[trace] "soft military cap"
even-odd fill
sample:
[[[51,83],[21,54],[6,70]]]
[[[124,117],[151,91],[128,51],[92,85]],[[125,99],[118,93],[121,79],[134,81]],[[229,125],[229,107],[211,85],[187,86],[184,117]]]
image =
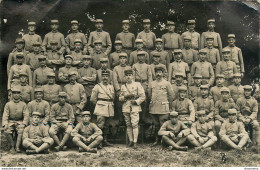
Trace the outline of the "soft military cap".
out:
[[[123,20],[122,23],[125,24],[129,24],[131,22],[128,20]]]
[[[201,111],[197,111],[196,114],[199,115],[206,115],[206,114],[205,110],[199,110]]]
[[[137,39],[136,38],[135,43],[143,43],[143,40],[141,39]]]
[[[194,20],[188,20],[188,24],[195,24],[197,22]]]
[[[174,111],[173,111],[169,113],[169,116],[172,117],[177,117],[178,116],[178,112]]]
[[[228,38],[235,38],[235,34],[228,34]]]
[[[171,21],[167,21],[167,25],[175,25],[175,22]]]
[[[17,38],[15,42],[15,44],[21,43],[25,43],[25,41],[21,38]]]
[[[62,97],[67,97],[67,93],[65,92],[59,92],[59,95],[57,96]]]
[[[191,36],[184,36],[184,38],[182,39],[191,41],[192,37],[191,39]]]
[[[158,71],[163,71],[164,73],[164,67],[161,65],[157,65],[157,67],[156,65],[154,69],[156,73]]]
[[[239,73],[235,73],[234,75],[233,73],[233,78],[236,77],[237,77],[241,78],[241,74]]]
[[[73,61],[73,57],[70,55],[65,55],[64,59],[65,58],[66,59],[67,58],[71,58]]]
[[[94,22],[99,23],[103,23],[103,20],[101,19],[96,19],[96,21]]]
[[[101,75],[110,75],[110,72],[107,70],[102,70]]]
[[[153,53],[153,57],[160,57],[160,53],[156,51]]]
[[[133,74],[133,73],[132,69],[128,69],[124,70],[124,72],[125,75],[132,74]]]
[[[178,86],[178,91],[187,91],[187,87],[185,86],[180,86],[179,88]]]
[[[102,41],[101,40],[97,40],[93,43],[96,44],[102,44]]]
[[[215,38],[211,35],[209,35],[205,38],[208,39],[213,39]]]
[[[224,75],[222,74],[218,74],[217,73],[216,78],[224,78]]]
[[[178,76],[184,77],[184,74],[180,72],[176,72],[175,75],[175,77]]]
[[[215,19],[210,19],[206,22],[210,23],[211,22],[215,23]]]
[[[102,57],[101,59],[100,57],[100,62],[108,62],[108,58]]]
[[[73,20],[72,19],[71,24],[77,24],[80,23],[76,20]]]
[[[220,90],[220,92],[230,92],[229,88],[225,87],[222,87]]]
[[[145,19],[144,18],[143,23],[151,23],[150,19]]]
[[[207,52],[207,50],[206,49],[203,49],[199,50],[199,53],[202,54],[206,54]]]
[[[251,91],[252,90],[252,86],[248,85],[246,85],[242,88],[245,90],[250,90]]]
[[[43,88],[39,87],[40,88],[36,88],[35,87],[34,92],[43,92]]]
[[[18,86],[14,86],[11,90],[13,92],[21,92],[21,90]]]
[[[42,55],[41,54],[38,58],[38,60],[46,60],[46,56]]]
[[[22,52],[20,52],[16,54],[16,57],[19,58],[23,58],[24,57],[24,53]]]
[[[209,89],[209,86],[207,85],[202,85],[201,84],[200,89]]]
[[[237,110],[235,109],[228,109],[228,113],[229,115],[233,115],[237,114]]]
[[[81,112],[82,117],[84,115],[89,115],[90,117],[91,113],[88,111],[85,111]]]
[[[125,53],[123,52],[119,54],[119,58],[123,58],[121,57],[127,58],[129,56]]]
[[[55,73],[53,72],[48,72],[47,75],[47,77],[55,77]]]
[[[193,77],[193,78],[198,79],[202,79],[202,75],[200,74],[195,74]]]
[[[21,71],[19,74],[19,76],[28,76],[26,72],[25,71]]]
[[[82,59],[91,59],[93,58],[89,55],[84,55],[83,54]]]
[[[116,44],[122,44],[122,41],[121,40],[117,40],[113,43]]]
[[[138,51],[137,54],[137,56],[142,55],[146,55],[146,52],[144,51]]]
[[[158,38],[154,41],[157,42],[162,42],[164,41],[160,38]]]
[[[36,24],[36,22],[28,22],[28,26],[35,26]]]
[[[229,53],[232,51],[228,48],[223,48],[222,51],[222,53],[228,52]]]
[[[36,115],[40,117],[41,117],[42,114],[39,112],[34,112],[33,111],[32,116]]]
[[[58,24],[60,22],[57,20],[51,20],[51,24]]]
[[[182,53],[182,50],[180,49],[176,49],[175,48],[174,53]]]
[[[80,39],[75,39],[74,41],[74,45],[76,43],[82,43],[82,40]]]

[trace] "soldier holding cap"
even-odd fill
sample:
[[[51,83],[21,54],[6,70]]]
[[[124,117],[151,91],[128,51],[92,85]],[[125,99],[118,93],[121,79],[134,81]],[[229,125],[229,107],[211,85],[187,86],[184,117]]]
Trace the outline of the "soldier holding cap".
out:
[[[96,69],[96,70],[100,69],[101,66],[100,61],[101,58],[107,58],[108,60],[108,56],[109,54],[104,53],[102,50],[102,41],[98,40],[97,39],[94,43],[94,47],[95,51],[91,54],[92,60],[92,67]],[[110,62],[108,66],[110,69]]]
[[[27,82],[28,82],[28,76],[26,72],[22,71],[19,74],[20,85],[18,85],[21,90],[21,101],[25,102],[27,104],[34,99],[33,87],[32,89],[31,85],[30,87]]]
[[[214,82],[215,77],[214,76],[214,71],[211,63],[210,63],[206,61],[206,57],[207,51],[205,49],[201,49],[199,52],[199,61],[194,62],[191,67],[191,75],[194,76],[196,74],[200,74],[202,77],[202,84],[206,84],[210,86],[212,86]]]
[[[48,67],[53,69],[55,72],[55,74],[58,74],[58,70],[61,66],[62,65],[64,64],[64,59],[63,55],[58,53],[57,48],[58,43],[55,41],[51,41],[50,43],[51,47],[51,51],[50,49],[47,53],[47,65]]]
[[[133,79],[133,73],[132,69],[128,69],[124,71],[126,78],[126,83],[121,86],[121,92],[119,97],[119,101],[123,102],[122,110],[125,120],[127,128],[127,133],[129,140],[129,147],[133,146],[134,149],[137,149],[138,132],[139,118],[139,112],[141,112],[141,103],[144,102],[145,98],[145,94],[144,90],[142,86],[139,82],[134,82]]]
[[[122,41],[122,47],[123,47],[122,51],[128,54],[129,57],[130,55],[130,54],[133,50],[135,46],[135,35],[133,33],[129,32],[130,25],[130,21],[128,20],[123,20],[122,23],[122,30],[123,28],[122,32],[118,33],[116,36],[115,40],[119,40]]]
[[[102,71],[107,71],[109,72],[108,83],[113,85],[113,80],[112,82],[113,78],[113,71],[109,69],[108,68],[108,59],[106,58],[102,58],[100,59],[101,67],[98,71],[97,69],[97,83],[100,83],[102,80]],[[119,57],[118,58],[119,60]]]
[[[242,121],[245,125],[251,126],[253,131],[253,143],[256,144],[260,137],[257,132],[258,132],[259,128],[259,124],[257,120],[258,108],[258,104],[256,100],[251,96],[252,90],[252,86],[249,85],[245,85],[244,88],[244,93],[243,97],[238,98],[237,102],[236,102],[238,113],[238,120]]]
[[[44,38],[42,45],[42,48],[44,52],[47,52],[47,50],[50,50],[50,43],[51,41],[55,41],[58,42],[58,51],[59,49],[58,53],[60,54],[64,54],[66,45],[64,37],[64,35],[58,31],[59,25],[59,21],[57,20],[51,20],[50,26],[51,28],[51,32],[47,33]]]
[[[235,73],[237,74],[233,74],[233,84],[227,87],[230,89],[230,94],[235,103],[236,103],[237,99],[244,96],[244,89],[242,85],[241,84],[241,74],[239,73]]]
[[[170,83],[163,78],[163,74],[165,69],[165,67],[160,66],[156,66],[155,69],[156,80],[152,81],[149,85],[148,92],[148,97],[151,101],[149,107],[149,113],[151,114],[155,128],[155,133],[156,139],[154,144],[152,145],[154,146],[158,144],[159,144],[158,133],[159,130],[163,123],[168,119],[168,115],[170,112],[170,105],[174,99],[174,95],[175,95],[173,91]]]
[[[65,58],[65,66],[60,68],[58,73],[58,77],[61,85],[62,86],[64,87],[68,82],[69,84],[69,80],[68,76],[69,72],[73,71],[77,71],[77,68],[76,67],[72,67],[72,65],[73,59],[71,55],[67,55],[63,58]]]
[[[210,99],[211,97],[214,101],[215,102],[221,99],[221,95],[220,90],[223,86],[224,88],[224,75],[222,74],[216,74],[216,86],[212,87],[210,90]]]
[[[161,63],[167,66],[168,68],[168,66],[170,63],[170,62],[172,59],[167,51],[163,50],[163,40],[159,38],[158,37],[155,41],[155,48],[156,48],[155,50],[151,52],[149,61],[150,61],[151,64],[153,61],[153,56],[156,55],[158,56],[159,54],[160,59],[160,63]]]
[[[150,56],[151,51],[154,50],[155,44],[156,35],[151,31],[150,26],[151,28],[151,23],[150,19],[145,19],[143,20],[143,24],[144,30],[142,32],[138,33],[137,38],[138,39],[142,39],[144,44],[144,49]]]
[[[7,102],[4,108],[4,110],[2,120],[2,125],[4,129],[4,134],[6,135],[8,143],[11,145],[11,153],[15,153],[15,148],[14,150],[15,144],[12,135],[15,130],[18,134],[16,142],[16,152],[21,152],[20,147],[20,145],[22,141],[22,136],[25,126],[27,126],[28,125],[29,115],[26,103],[20,101],[20,96],[21,92],[20,88],[16,86],[12,88],[12,95],[13,99],[11,101]]]
[[[187,139],[187,137],[190,133],[190,129],[181,121],[178,118],[178,112],[174,111],[172,111],[171,113],[170,111],[169,118],[171,120],[164,122],[160,129],[158,133],[158,135],[162,136],[162,142],[167,144],[168,146],[169,144],[169,150],[173,150],[174,149],[183,151],[187,151],[188,150],[188,146],[181,146]]]
[[[54,143],[53,139],[49,136],[48,129],[46,129],[44,125],[40,123],[41,117],[41,113],[39,112],[33,112],[32,115],[31,121],[32,119],[32,121],[30,125],[24,129],[23,136],[23,140],[22,144],[27,150],[26,149],[26,154],[37,154],[42,152],[47,154],[49,153],[48,149]]]
[[[74,120],[75,120],[72,106],[68,103],[66,101],[67,97],[67,93],[65,92],[60,92],[59,95],[59,102],[55,104],[53,104],[51,108],[50,115],[51,126],[49,130],[49,133],[51,137],[52,137],[54,141],[58,146],[55,147],[55,150],[58,151],[67,147],[64,147],[64,146],[69,139],[71,132],[73,128],[73,124]],[[58,131],[59,133],[61,129],[64,134],[64,135],[61,141],[59,139],[57,135]]]
[[[185,41],[184,37],[188,36],[191,37],[191,48],[198,51],[200,48],[200,35],[199,33],[195,31],[195,27],[196,21],[194,20],[188,20],[187,23],[187,28],[188,30],[181,35],[183,41]]]
[[[235,38],[235,34],[228,34],[228,46],[224,47],[230,49],[231,53],[231,61],[235,62],[237,67],[238,73],[241,73],[241,77],[244,77],[245,70],[244,69],[244,64],[242,52],[240,48],[236,46],[235,45],[236,40]]]
[[[23,35],[22,39],[24,40],[25,44],[25,50],[29,52],[32,52],[33,50],[32,46],[34,42],[39,42],[40,44],[42,43],[42,39],[40,35],[39,37],[39,35],[35,33],[36,29],[36,22],[28,22],[28,34]]]
[[[85,111],[81,113],[82,118],[82,122],[80,123],[72,130],[71,135],[73,137],[72,141],[79,147],[79,152],[83,152],[85,151],[95,153],[97,153],[97,149],[96,147],[101,143],[103,139],[102,134],[102,130],[95,124],[90,122],[91,116],[90,112],[89,111]]]
[[[129,57],[129,61],[128,62],[130,66],[131,66],[136,63],[138,62],[137,53],[141,51],[144,53],[145,53],[145,63],[149,64],[149,54],[145,51],[143,49],[144,44],[142,39],[137,39],[135,40],[136,46],[136,50],[132,52],[131,53]]]
[[[38,58],[42,55],[41,52],[41,44],[38,42],[34,42],[33,45],[33,52],[28,54],[27,55],[25,59],[25,63],[30,66],[31,70],[33,71],[40,67],[40,64]]]
[[[83,47],[81,47],[83,50],[83,54],[86,54],[87,52],[87,41],[85,35],[78,30],[79,28],[79,22],[76,20],[72,20],[71,23],[71,28],[72,32],[68,35],[67,36],[65,39],[66,45],[66,50],[67,54],[70,54],[72,50],[73,52],[75,49],[75,40],[77,39],[81,40]]]
[[[107,141],[107,137],[109,132],[109,125],[111,121],[114,116],[114,106],[113,102],[115,97],[114,87],[108,82],[110,74],[110,72],[108,71],[102,70],[101,74],[102,78],[102,79],[101,83],[96,84],[92,91],[90,100],[95,106],[94,114],[97,115],[97,126],[103,131],[104,135],[104,144],[108,146],[113,146]]]
[[[206,47],[206,37],[210,36],[209,35],[213,36],[214,40],[213,39],[213,44],[214,48],[218,48],[221,53],[222,49],[222,43],[221,39],[220,34],[214,31],[215,25],[215,19],[209,19],[207,22],[208,31],[207,32],[203,32],[201,35],[201,46],[199,47],[204,48]]]
[[[249,139],[249,137],[246,131],[245,130],[243,123],[239,121],[237,121],[237,110],[235,109],[229,109],[228,112],[228,120],[223,123],[220,130],[219,135],[221,140],[231,148],[233,149],[242,150],[243,147],[245,146]]]
[[[225,82],[224,80],[224,85],[227,86],[231,85],[232,83],[232,78],[233,74],[237,73],[237,68],[235,62],[234,62],[230,60],[231,52],[230,54],[230,49],[225,48],[222,50],[222,54],[223,60],[217,63],[216,68],[216,74],[224,74]]]
[[[83,52],[82,49],[82,40],[78,39],[75,39],[74,42],[74,50],[70,52],[73,59],[72,66],[77,67],[78,69],[82,67],[83,65],[82,61],[83,59],[83,55],[87,53],[85,52]]]
[[[163,69],[163,77],[166,81],[168,79],[168,75],[166,66],[164,64],[160,63],[160,57],[159,53],[151,53],[152,57],[153,55],[152,62],[150,65],[151,70],[152,74],[152,79],[154,80],[156,79],[155,68],[156,67],[162,67]]]
[[[189,98],[192,102],[199,97],[201,97],[200,88],[200,87],[202,83],[202,76],[199,74],[195,74],[193,77],[194,83],[191,87],[190,85],[188,90]]]
[[[109,67],[113,69],[115,66],[119,65],[119,56],[121,52],[122,54],[122,42],[121,40],[117,40],[114,42],[114,46],[116,51],[110,54],[109,59],[109,63],[110,61],[111,67]]]
[[[187,36],[183,37],[183,42],[184,46],[182,50],[183,56],[183,61],[187,63],[189,66],[190,68],[192,64],[197,61],[199,57],[198,56],[198,51],[195,50],[191,48],[191,38],[190,36]]]
[[[88,50],[91,56],[93,54],[95,50],[94,48],[94,44],[97,40],[101,41],[102,52],[107,56],[108,56],[111,51],[112,45],[111,39],[109,33],[104,31],[103,30],[103,20],[101,19],[96,19],[95,23],[96,31],[91,32],[89,36],[88,43]]]
[[[35,70],[33,76],[33,87],[40,86],[47,84],[48,80],[47,78],[47,74],[50,72],[52,72],[54,71],[50,68],[46,66],[47,61],[46,60],[46,56],[41,55],[38,59],[40,64],[40,67]]]
[[[182,86],[187,88],[186,84],[184,82],[184,75],[181,73],[177,72],[175,75],[175,82],[176,83],[172,84],[172,88],[174,92],[175,95],[173,100],[176,100],[177,99],[179,95],[178,90],[179,87],[183,87]],[[188,91],[187,94],[188,96]]]
[[[24,64],[24,54],[22,53],[17,53],[16,58],[17,56],[17,64],[11,66],[9,75],[8,76],[8,82],[7,89],[10,90],[14,85],[18,85],[20,84],[19,77],[20,72],[25,72],[27,74],[28,78],[28,82],[31,87],[32,85],[32,75],[30,67],[28,65]]]

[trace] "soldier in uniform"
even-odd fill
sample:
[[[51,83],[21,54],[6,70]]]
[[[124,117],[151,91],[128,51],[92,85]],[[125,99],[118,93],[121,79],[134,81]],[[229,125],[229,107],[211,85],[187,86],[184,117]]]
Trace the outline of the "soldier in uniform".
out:
[[[111,39],[109,33],[104,31],[103,30],[103,20],[101,19],[96,19],[95,25],[96,29],[96,31],[91,32],[89,36],[88,43],[88,51],[90,54],[91,55],[95,52],[94,45],[95,41],[99,40],[100,42],[101,40],[101,50],[107,57],[111,51],[112,45]]]
[[[47,60],[46,61],[46,56],[42,55],[38,58],[40,65],[41,66],[34,71],[33,80],[33,87],[42,86],[48,83],[47,75],[49,72],[53,72],[54,71],[50,68],[46,66]]]
[[[28,22],[28,34],[23,35],[22,39],[24,40],[25,45],[24,49],[26,50],[24,51],[32,52],[33,50],[32,46],[34,42],[39,42],[40,44],[42,43],[42,39],[41,36],[35,33],[36,29],[36,22]]]
[[[55,147],[55,150],[58,151],[67,147],[64,147],[64,146],[69,139],[71,132],[73,128],[73,123],[75,119],[74,117],[73,110],[72,106],[68,103],[66,103],[67,93],[65,92],[60,92],[59,95],[59,102],[55,104],[53,104],[51,108],[50,115],[51,126],[49,130],[49,133],[51,137],[52,137],[54,141],[58,146]],[[60,140],[57,135],[58,131],[59,133],[60,131],[64,133],[64,135],[61,141]]]
[[[145,63],[149,64],[149,54],[145,51],[143,49],[144,44],[142,39],[137,39],[135,40],[136,46],[136,50],[132,52],[131,53],[128,59],[128,62],[130,66],[131,66],[136,63],[138,62],[137,53],[140,51],[144,51],[145,53]]]
[[[82,40],[80,39],[75,39],[74,42],[74,50],[70,52],[73,59],[72,66],[77,67],[78,69],[82,67],[83,66],[82,59],[85,53],[85,52],[82,51]]]
[[[191,100],[187,98],[187,87],[183,86],[179,87],[178,88],[178,99],[174,100],[172,103],[172,111],[174,111],[178,112],[179,116],[179,120],[180,120],[186,124],[189,128],[194,121],[195,123],[195,111],[194,106]]]
[[[211,146],[215,143],[217,142],[217,138],[214,134],[213,132],[213,128],[211,124],[207,122],[207,116],[205,111],[203,110],[196,112],[198,120],[194,123],[192,124],[191,129],[191,134],[187,136],[188,141],[193,145],[195,146],[195,149],[207,149],[207,148],[211,149]]]
[[[244,96],[244,89],[242,85],[241,84],[241,74],[239,73],[235,73],[237,74],[233,74],[233,84],[228,87],[230,90],[230,94],[235,103],[236,103],[237,99]]]
[[[202,83],[201,84],[202,76],[199,74],[195,74],[193,77],[194,82],[193,86],[189,86],[188,92],[189,96],[188,96],[191,101],[194,102],[194,100],[198,98],[199,97],[201,97],[200,87]]]
[[[240,48],[236,46],[235,45],[236,40],[235,38],[235,34],[228,34],[228,46],[224,47],[230,49],[231,53],[231,61],[232,61],[236,63],[238,73],[242,74],[241,75],[241,77],[244,77],[245,70],[244,69],[244,64],[242,52]]]
[[[68,95],[67,102],[71,104],[73,108],[73,112],[75,116],[75,123],[79,123],[81,121],[80,118],[80,114],[85,106],[86,102],[87,102],[86,93],[83,85],[76,82],[78,75],[79,74],[75,71],[71,71],[68,76],[69,80],[69,83],[64,86],[64,90],[67,94]]]
[[[227,121],[228,115],[228,110],[231,109],[235,109],[236,107],[236,106],[232,98],[230,98],[230,92],[228,88],[226,87],[222,87],[220,91],[221,97],[221,99],[217,101],[216,100],[215,107],[215,128],[218,135],[222,122],[223,124],[226,119]]]
[[[113,103],[115,95],[114,91],[114,87],[108,82],[110,74],[110,72],[108,71],[102,71],[101,73],[102,79],[101,83],[96,84],[92,91],[90,100],[95,106],[94,114],[97,115],[97,125],[103,132],[104,140],[104,144],[108,146],[114,146],[110,143],[109,143],[107,139],[109,131],[109,124],[111,120],[114,116],[114,105]]]
[[[224,81],[224,75],[222,74],[216,74],[216,86],[212,87],[210,90],[210,99],[211,97],[214,101],[215,102],[221,99],[221,95],[220,90],[222,87],[226,87],[223,85]]]
[[[257,120],[258,108],[258,104],[256,100],[251,95],[252,91],[252,87],[248,85],[245,85],[244,88],[244,96],[239,98],[238,99],[236,103],[237,107],[238,115],[238,120],[242,121],[246,126],[251,126],[253,131],[253,140],[252,140],[254,144],[258,144],[257,143],[259,137],[257,133],[259,128],[259,124]]]
[[[119,56],[122,51],[122,41],[118,40],[116,40],[114,44],[115,48],[115,52],[111,53],[109,57],[109,61],[111,65],[111,67],[109,67],[113,69],[115,66],[119,65]]]
[[[112,82],[113,78],[113,71],[109,69],[108,68],[108,59],[106,58],[102,58],[100,59],[101,67],[98,71],[97,69],[97,83],[100,83],[102,80],[102,71],[107,71],[109,72],[108,83],[113,85],[113,80]]]
[[[207,22],[208,31],[207,32],[203,32],[201,35],[201,46],[199,47],[204,48],[206,47],[206,37],[208,37],[210,35],[214,37],[213,44],[214,48],[218,48],[221,53],[222,49],[222,43],[221,39],[220,34],[214,31],[215,25],[215,19],[209,19]]]
[[[174,32],[175,28],[175,23],[172,21],[167,21],[167,26],[168,32],[162,35],[163,44],[164,50],[168,51],[170,60],[171,63],[174,60],[173,55],[173,51],[176,49],[182,49],[183,47],[182,39],[181,38],[180,34]]]
[[[164,64],[168,69],[168,67],[170,63],[171,59],[168,52],[164,50],[163,49],[163,40],[159,38],[158,37],[155,41],[155,45],[156,49],[155,50],[151,52],[150,56],[149,63],[152,63],[153,61],[153,56],[155,55],[159,55],[160,57],[160,63]]]
[[[85,55],[87,52],[87,40],[84,34],[80,32],[79,32],[78,28],[79,30],[79,22],[76,20],[72,20],[71,23],[71,28],[72,32],[68,35],[67,36],[65,39],[66,45],[66,50],[67,54],[71,54],[72,53],[70,52],[75,50],[75,48],[74,44],[76,39],[82,40],[81,41],[83,45],[82,50],[83,48],[83,54]]]
[[[160,63],[160,57],[161,57],[159,53],[155,52],[152,52],[151,55],[153,56],[151,61],[152,63],[150,65],[151,70],[152,74],[152,79],[154,80],[156,79],[155,68],[157,66],[163,67],[164,68],[163,77],[166,81],[168,78],[167,68],[166,68],[165,64]]]
[[[173,91],[170,83],[163,78],[163,74],[165,70],[165,67],[160,66],[156,66],[155,68],[156,80],[151,82],[148,89],[148,98],[151,99],[150,105],[149,108],[149,112],[151,115],[155,127],[155,131],[156,135],[155,134],[156,139],[153,145],[154,146],[158,144],[159,144],[158,133],[159,130],[163,123],[168,120],[168,115],[170,112],[170,105],[174,99],[174,95],[175,95]]]
[[[123,47],[122,51],[128,54],[129,57],[131,55],[129,54],[133,51],[135,44],[135,35],[133,33],[129,32],[130,25],[130,21],[128,20],[123,20],[122,23],[122,30],[123,28],[122,32],[117,34],[115,40],[120,40],[122,43],[122,47]]]
[[[32,115],[32,120],[30,125],[24,129],[23,134],[23,140],[22,144],[27,150],[26,149],[26,154],[38,154],[43,152],[44,153],[49,153],[48,149],[53,145],[54,141],[49,135],[48,131],[43,124],[40,123],[41,117],[42,114],[39,112],[33,112]]]
[[[225,121],[222,125],[219,133],[220,139],[232,149],[235,149],[242,150],[242,146],[243,148],[247,142],[249,138],[249,137],[246,131],[245,130],[243,123],[239,121],[237,121],[237,110],[235,109],[229,109],[228,112],[228,120]]]
[[[206,84],[210,86],[212,86],[214,82],[214,71],[212,65],[208,62],[204,60],[206,60],[206,56],[207,52],[205,49],[201,49],[199,52],[199,61],[194,62],[191,67],[191,76],[194,76],[196,74],[201,74],[202,78],[202,84]]]
[[[178,113],[174,111],[173,111],[169,113],[169,119],[171,119],[165,122],[164,122],[160,129],[158,133],[158,135],[162,136],[162,142],[167,144],[168,146],[169,144],[169,150],[173,150],[174,149],[178,150],[187,151],[188,150],[188,146],[180,146],[187,140],[187,136],[190,134],[190,130],[178,117]]]
[[[57,20],[51,20],[50,26],[51,28],[51,32],[47,33],[44,38],[42,45],[42,48],[44,52],[47,52],[47,50],[50,50],[50,43],[51,41],[55,41],[58,42],[58,54],[64,54],[66,45],[64,37],[64,35],[58,31],[59,25],[59,21]]]
[[[183,56],[183,61],[187,63],[189,66],[189,67],[193,66],[191,65],[198,60],[198,51],[197,51],[192,48],[191,47],[191,42],[192,38],[190,36],[187,36],[183,37],[183,45],[184,43],[183,47],[184,46],[182,50]]]
[[[168,81],[172,83],[170,84],[174,84],[175,83],[174,80],[175,75],[177,72],[181,72],[184,76],[185,81],[186,80],[188,80],[184,83],[190,85],[191,83],[190,71],[189,67],[187,63],[183,62],[182,58],[183,58],[182,54],[182,50],[181,49],[178,49],[174,50],[174,53],[175,61],[171,63],[170,64],[168,70],[169,68],[169,72]]]
[[[156,35],[151,31],[150,26],[151,28],[151,23],[150,19],[145,19],[143,20],[143,24],[144,30],[142,32],[138,33],[137,38],[138,39],[142,39],[144,44],[144,48],[143,48],[150,56],[151,51],[154,50],[155,44]]]
[[[58,98],[59,92],[63,91],[62,90],[62,87],[59,85],[55,83],[55,73],[51,72],[47,73],[48,84],[42,86],[43,92],[43,99],[49,103],[50,105],[51,106],[59,101],[59,96]]]
[[[181,73],[177,72],[175,75],[175,84],[172,84],[172,88],[174,92],[175,95],[174,100],[178,99],[179,94],[178,93],[178,88],[180,87],[184,87],[188,88],[187,87],[184,83],[184,77],[183,79],[184,75]],[[188,96],[188,91],[187,94]]]
[[[41,43],[37,42],[34,42],[33,45],[33,52],[30,53],[26,55],[25,62],[28,66],[29,65],[32,72],[36,70],[36,69],[40,67],[40,64],[38,58],[42,55],[41,52]]]
[[[188,20],[187,23],[187,28],[188,30],[181,35],[183,41],[185,41],[185,39],[184,38],[188,36],[191,37],[191,48],[198,51],[200,48],[200,35],[199,33],[195,31],[195,27],[196,21],[194,20]],[[185,44],[186,43],[182,44],[185,45]]]
[[[79,152],[83,152],[85,151],[95,153],[97,153],[97,149],[96,147],[101,143],[103,139],[102,134],[102,130],[95,124],[90,122],[91,117],[91,113],[89,111],[85,111],[81,113],[82,118],[82,122],[80,123],[72,130],[71,135],[73,137],[72,141],[79,147]]]
[[[98,40],[97,39],[94,43],[94,47],[95,51],[91,54],[92,58],[92,67],[96,69],[96,70],[100,69],[101,66],[100,61],[101,58],[107,58],[108,60],[108,55],[102,51],[102,41]],[[108,68],[110,68],[110,64],[109,62]]]
[[[19,73],[19,75],[20,85],[18,85],[21,91],[21,101],[25,102],[27,104],[34,99],[33,87],[32,89],[31,85],[30,87],[27,82],[28,82],[28,76],[26,72],[23,71]]]
[[[127,133],[129,140],[129,147],[133,146],[134,149],[137,149],[138,131],[139,131],[138,127],[139,121],[139,112],[141,112],[141,104],[145,99],[145,94],[144,90],[142,86],[139,82],[134,82],[133,79],[133,71],[130,69],[124,71],[126,78],[126,83],[121,86],[121,92],[119,97],[119,101],[123,102],[122,110],[125,120],[127,128]]]
[[[214,70],[216,69],[216,65],[220,60],[221,62],[220,54],[219,50],[213,46],[214,38],[212,35],[208,35],[206,38],[206,43],[207,41],[206,48],[202,48],[207,51],[207,55],[206,60],[207,61],[212,64]]]
[[[237,68],[235,62],[234,62],[230,60],[231,55],[230,51],[231,53],[230,49],[226,48],[225,47],[222,51],[223,56],[223,60],[217,63],[216,68],[216,74],[224,74],[225,82],[224,80],[224,85],[227,86],[228,86],[232,84],[232,78],[233,74],[237,73]]]
[[[11,153],[15,153],[15,148],[14,150],[15,144],[12,135],[15,131],[18,134],[16,142],[16,151],[17,153],[21,152],[20,147],[20,145],[22,141],[22,136],[25,126],[27,126],[29,117],[28,110],[26,104],[20,100],[20,97],[21,91],[18,87],[14,87],[13,86],[12,91],[13,100],[12,100],[5,104],[2,120],[2,125],[4,129],[4,134],[6,135],[8,143],[11,145]]]

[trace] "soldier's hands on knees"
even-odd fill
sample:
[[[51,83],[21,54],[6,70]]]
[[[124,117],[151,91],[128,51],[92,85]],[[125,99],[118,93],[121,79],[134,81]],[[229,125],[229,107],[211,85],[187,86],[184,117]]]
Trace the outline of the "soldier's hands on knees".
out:
[[[137,105],[137,103],[134,99],[133,101],[132,99],[131,104],[136,105]]]
[[[171,138],[175,138],[175,137],[174,133],[170,132],[169,131],[169,135]]]
[[[203,138],[199,137],[199,141],[200,143],[204,143],[204,142]]]

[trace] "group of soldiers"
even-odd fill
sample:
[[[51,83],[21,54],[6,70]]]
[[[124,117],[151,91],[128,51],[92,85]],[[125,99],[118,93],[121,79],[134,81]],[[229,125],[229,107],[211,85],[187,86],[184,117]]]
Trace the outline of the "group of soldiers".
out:
[[[175,22],[167,21],[168,32],[159,38],[150,30],[151,24],[150,19],[143,19],[144,30],[136,36],[129,31],[130,25],[130,20],[122,20],[122,31],[116,35],[114,45],[115,51],[111,53],[112,43],[108,32],[103,31],[103,19],[96,19],[95,24],[96,30],[90,33],[88,40],[85,35],[79,31],[79,22],[75,20],[71,21],[71,32],[65,39],[63,34],[58,31],[59,20],[51,20],[50,24],[51,30],[43,39],[36,33],[36,22],[28,22],[28,34],[16,39],[16,46],[10,54],[7,65],[9,101],[5,106],[2,120],[5,134],[11,147],[11,153],[21,152],[20,145],[26,148],[26,154],[47,153],[50,146],[55,145],[54,149],[58,151],[66,149],[66,144],[72,136],[72,142],[79,147],[79,152],[85,151],[94,153],[103,146],[113,146],[108,140],[109,130],[111,126],[126,124],[126,131],[129,141],[128,146],[137,149],[137,144],[140,124],[151,125],[154,129],[154,146],[160,143],[166,144],[170,150],[174,149],[187,151],[188,147],[184,145],[187,140],[198,149],[211,148],[217,141],[221,141],[231,148],[241,150],[248,143],[257,144],[259,125],[257,121],[258,107],[258,102],[252,95],[252,86],[247,85],[241,86],[241,79],[244,75],[244,65],[241,49],[235,46],[235,34],[228,34],[228,45],[223,49],[220,34],[214,31],[215,25],[215,19],[209,19],[207,23],[208,30],[200,35],[195,29],[196,20],[187,20],[187,31],[181,35],[174,32]],[[246,129],[252,129],[252,142]]]

